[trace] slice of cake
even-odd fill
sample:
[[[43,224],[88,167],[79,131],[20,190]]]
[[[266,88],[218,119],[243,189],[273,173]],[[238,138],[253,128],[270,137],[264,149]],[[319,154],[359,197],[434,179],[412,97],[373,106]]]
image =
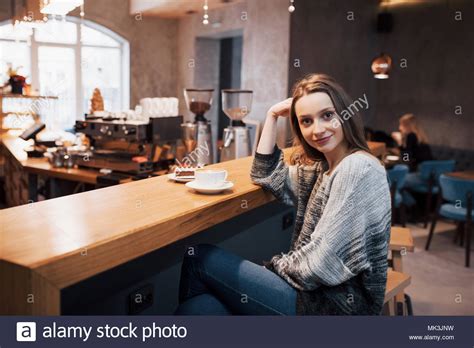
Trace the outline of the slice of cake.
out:
[[[186,178],[193,179],[194,179],[195,175],[195,171],[197,168],[178,167],[175,170],[175,175],[177,178],[181,178],[188,179]]]

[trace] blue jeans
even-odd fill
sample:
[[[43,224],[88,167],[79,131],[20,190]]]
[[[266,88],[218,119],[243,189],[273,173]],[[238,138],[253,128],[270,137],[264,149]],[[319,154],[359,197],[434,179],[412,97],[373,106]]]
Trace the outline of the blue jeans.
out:
[[[179,305],[175,314],[182,315],[295,315],[296,307],[296,290],[283,279],[273,272],[263,267],[215,246],[207,244],[201,244],[187,249],[182,266],[179,294]]]

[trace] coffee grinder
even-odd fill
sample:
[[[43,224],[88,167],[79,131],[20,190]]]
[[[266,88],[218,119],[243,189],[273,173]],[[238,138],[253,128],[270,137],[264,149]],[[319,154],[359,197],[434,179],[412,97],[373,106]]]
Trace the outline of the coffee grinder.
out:
[[[181,124],[183,141],[186,150],[186,154],[188,161],[198,166],[205,165],[213,163],[213,151],[211,122],[205,118],[204,114],[211,108],[212,102],[213,89],[184,89],[184,97],[189,110],[195,115],[194,122],[186,122]]]
[[[223,138],[223,144],[220,155],[220,161],[222,162],[243,157],[251,156],[250,133],[242,119],[250,113],[253,93],[251,90],[225,89],[222,92],[222,105],[224,113],[229,117],[231,121],[230,126],[224,129]]]

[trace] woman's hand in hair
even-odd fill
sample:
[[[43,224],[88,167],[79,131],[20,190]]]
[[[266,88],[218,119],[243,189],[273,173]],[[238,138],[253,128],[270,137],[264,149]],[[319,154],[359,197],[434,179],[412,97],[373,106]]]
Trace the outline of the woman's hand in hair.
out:
[[[274,117],[274,118],[278,118],[279,116],[284,117],[289,117],[290,115],[292,100],[294,98],[289,98],[287,99],[282,101],[274,105],[268,110],[267,115],[270,115]]]
[[[292,98],[289,98],[274,105],[268,110],[267,115],[261,135],[259,143],[257,148],[257,152],[261,154],[272,154],[276,143],[277,125],[277,121],[279,116],[288,117],[290,114]]]

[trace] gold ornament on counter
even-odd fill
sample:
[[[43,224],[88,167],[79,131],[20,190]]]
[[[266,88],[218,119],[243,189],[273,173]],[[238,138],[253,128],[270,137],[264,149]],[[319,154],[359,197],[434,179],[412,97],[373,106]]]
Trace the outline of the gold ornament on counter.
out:
[[[104,111],[104,102],[99,88],[95,88],[91,99],[91,103],[90,114],[94,114],[94,112],[99,111]]]

